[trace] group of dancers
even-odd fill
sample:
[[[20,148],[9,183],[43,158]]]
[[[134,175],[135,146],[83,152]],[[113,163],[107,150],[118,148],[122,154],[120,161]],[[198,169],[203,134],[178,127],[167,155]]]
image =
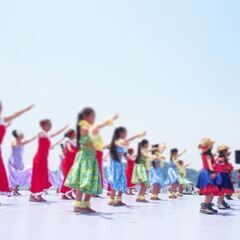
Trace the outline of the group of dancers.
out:
[[[148,189],[151,189],[150,201],[157,201],[161,200],[159,196],[162,188],[169,187],[169,198],[174,199],[181,197],[186,183],[186,170],[189,165],[179,158],[187,151],[180,153],[178,149],[171,149],[170,154],[170,165],[166,179],[163,173],[164,153],[167,148],[167,144],[151,144],[145,137],[147,132],[141,132],[129,138],[127,127],[115,127],[111,143],[106,145],[101,135],[102,130],[106,127],[111,126],[119,118],[117,114],[99,125],[95,124],[96,114],[95,110],[91,108],[85,108],[78,114],[76,130],[70,129],[66,126],[51,134],[52,124],[51,119],[44,119],[39,122],[40,131],[38,135],[26,140],[23,133],[16,130],[12,132],[14,139],[12,143],[12,154],[8,162],[9,170],[9,178],[5,169],[0,146],[0,194],[11,195],[9,194],[19,195],[19,186],[30,185],[30,202],[46,202],[42,195],[52,186],[51,176],[48,166],[48,160],[50,149],[60,144],[61,154],[61,171],[63,176],[59,177],[60,181],[59,192],[63,200],[73,199],[74,213],[95,213],[90,204],[92,197],[97,197],[103,193],[105,179],[103,171],[103,165],[104,159],[109,159],[107,169],[107,189],[109,197],[108,204],[114,207],[126,206],[123,200],[123,194],[134,194],[133,189],[139,189],[136,201],[140,203],[147,203],[146,194]],[[204,138],[199,145],[202,155],[203,169],[201,170],[197,186],[201,195],[205,195],[205,201],[201,205],[201,212],[205,214],[214,214],[218,213],[213,207],[214,196],[218,196],[218,208],[222,210],[231,208],[225,201],[225,194],[230,195],[234,193],[233,182],[231,176],[233,168],[229,161],[229,146],[223,145],[217,148],[218,156],[215,157],[212,151],[214,143],[210,138]],[[1,147],[6,130],[14,120],[32,109],[32,105],[9,116],[2,116],[2,105],[0,101],[0,145]],[[24,146],[36,140],[38,141],[38,147],[35,154],[32,167],[25,168],[23,162],[23,152]],[[50,140],[64,134],[64,138],[53,145]],[[133,141],[139,141],[136,153],[130,146]],[[104,149],[108,149],[108,154],[104,156]]]

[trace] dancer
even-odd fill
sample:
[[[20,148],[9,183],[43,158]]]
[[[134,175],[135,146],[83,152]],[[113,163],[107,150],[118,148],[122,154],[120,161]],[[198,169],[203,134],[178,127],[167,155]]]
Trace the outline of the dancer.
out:
[[[74,212],[79,213],[96,213],[90,206],[90,202],[92,195],[97,195],[101,194],[103,190],[102,187],[100,173],[96,156],[96,148],[92,139],[95,135],[99,134],[102,128],[112,124],[112,121],[107,120],[102,124],[98,125],[94,127],[94,124],[96,116],[94,109],[90,108],[85,108],[78,114],[77,125],[77,144],[78,152],[74,163],[71,169],[65,182],[65,186],[69,187],[76,190],[76,200],[73,205],[74,207]]]
[[[165,160],[165,156],[164,158],[163,153],[167,147],[164,143],[163,145],[154,145],[151,147],[156,148],[156,149],[152,151],[153,160],[152,162],[152,166],[150,169],[149,174],[149,178],[150,186],[152,187],[151,194],[152,192],[151,200],[156,201],[162,200],[159,198],[159,194],[161,190],[165,185],[164,177],[162,172],[163,162]]]
[[[76,134],[75,130],[71,129],[65,134],[65,136],[66,140],[64,146],[64,156],[62,162],[62,167],[61,167],[64,177],[64,179],[62,185],[60,189],[60,193],[61,197],[63,200],[67,200],[74,199],[73,192],[72,194],[72,189],[65,186],[64,187],[64,182],[65,182],[71,168],[74,162],[77,152]]]
[[[233,184],[231,178],[231,173],[233,170],[233,166],[230,164],[229,159],[230,154],[229,150],[230,148],[229,147],[225,145],[222,145],[217,148],[218,156],[216,159],[214,168],[217,173],[219,173],[221,180],[220,191],[220,195],[218,201],[218,209],[222,210],[229,209],[230,205],[226,202],[225,203],[224,197],[226,194],[231,196],[234,192],[234,189]]]
[[[19,187],[22,186],[29,186],[32,172],[32,168],[30,167],[25,168],[23,161],[23,158],[24,146],[34,141],[37,137],[37,136],[32,137],[31,139],[26,140],[24,139],[24,135],[21,131],[14,130],[12,133],[14,139],[12,143],[12,153],[10,158],[8,162],[9,172],[9,180],[12,190],[14,196],[16,196],[21,195],[19,191]]]
[[[170,167],[168,171],[167,184],[170,185],[169,196],[170,199],[175,199],[179,196],[178,192],[179,182],[179,177],[177,169],[178,165],[178,159],[187,152],[186,151],[186,150],[179,154],[179,150],[175,148],[171,150],[170,163]]]
[[[128,148],[127,159],[126,173],[127,183],[127,194],[130,195],[134,195],[133,191],[135,188],[135,184],[132,183],[132,179],[134,166],[135,162],[134,150],[135,149],[131,148],[129,150]]]
[[[1,147],[6,131],[6,128],[10,125],[11,121],[12,121],[19,117],[23,114],[31,110],[34,106],[35,105],[32,105],[17,112],[11,115],[2,117],[2,111],[3,109],[1,101],[0,103],[0,194],[3,195],[11,195],[11,191],[10,189],[7,175],[3,160],[2,156]]]
[[[183,195],[183,191],[186,186],[186,169],[192,164],[185,164],[183,160],[178,160],[177,168],[178,172],[178,177],[179,177],[178,181],[179,183],[178,192],[178,196],[182,197]]]
[[[55,137],[59,135],[63,132],[68,128],[68,125],[52,134],[49,135],[50,130],[51,132],[52,127],[52,123],[50,119],[45,119],[40,121],[40,125],[41,131],[38,136],[38,149],[33,160],[33,166],[32,175],[31,186],[30,190],[31,192],[29,200],[31,202],[46,202],[46,201],[42,196],[45,190],[50,189],[51,185],[49,181],[48,160],[49,151],[51,147],[51,143],[50,139]]]
[[[129,143],[135,140],[135,139],[143,137],[146,133],[141,133],[134,136],[128,139],[127,138],[127,129],[124,127],[119,127],[115,129],[112,140],[110,148],[110,163],[108,169],[108,180],[110,184],[111,190],[110,198],[109,201],[109,205],[112,206],[125,206],[127,205],[123,203],[122,198],[123,193],[125,193],[127,189],[127,186],[125,170],[122,162],[125,155],[126,150],[125,150]]]
[[[135,184],[139,184],[141,185],[140,190],[138,196],[136,200],[138,202],[144,203],[148,202],[145,198],[145,196],[147,189],[149,186],[149,182],[147,168],[147,160],[148,162],[150,157],[149,153],[154,150],[149,150],[149,141],[145,139],[141,141],[138,146],[138,150],[133,173],[132,182]]]
[[[200,212],[204,214],[215,214],[219,211],[213,209],[213,204],[212,204],[214,197],[215,196],[219,196],[220,192],[220,190],[218,186],[221,184],[219,176],[215,171],[214,168],[214,157],[212,152],[212,148],[213,148],[215,142],[209,138],[204,138],[199,145],[199,149],[201,150],[202,154],[202,160],[203,168],[200,173],[197,185],[197,187],[199,190],[200,195],[205,195],[205,199],[204,203],[201,204],[201,207]]]

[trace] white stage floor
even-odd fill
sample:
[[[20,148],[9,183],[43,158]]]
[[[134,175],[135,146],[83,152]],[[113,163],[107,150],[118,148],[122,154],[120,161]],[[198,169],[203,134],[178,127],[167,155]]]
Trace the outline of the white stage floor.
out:
[[[0,197],[1,204],[0,209],[0,238],[3,240],[51,240],[103,240],[149,240],[147,239],[186,240],[227,240],[239,240],[240,236],[240,200],[235,200],[231,202],[232,210],[222,211],[217,216],[207,216],[199,213],[199,207],[202,197],[196,196],[186,196],[182,199],[176,200],[168,200],[166,195],[162,196],[163,200],[157,203],[141,204],[135,202],[134,197],[124,197],[129,207],[117,208],[109,207],[106,203],[106,198],[93,200],[93,208],[100,212],[94,215],[77,215],[72,212],[71,202],[59,200],[58,196],[54,195],[45,196],[49,200],[48,204],[29,203],[27,195],[13,198]]]

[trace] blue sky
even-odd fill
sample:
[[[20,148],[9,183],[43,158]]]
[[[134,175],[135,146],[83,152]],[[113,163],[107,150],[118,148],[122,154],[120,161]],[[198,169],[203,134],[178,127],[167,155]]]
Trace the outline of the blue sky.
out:
[[[51,117],[56,128],[68,123],[74,126],[77,112],[86,105],[92,106],[97,110],[99,122],[117,111],[122,115],[119,124],[127,126],[130,134],[143,130],[148,130],[148,138],[153,142],[167,142],[170,147],[188,148],[188,152],[185,157],[186,162],[192,162],[194,167],[199,169],[201,165],[197,145],[202,137],[209,136],[215,139],[218,144],[225,143],[231,145],[233,149],[239,148],[239,133],[240,111],[239,106],[240,48],[239,13],[240,5],[239,1],[207,0],[196,1],[178,0],[165,1],[159,0],[101,1],[61,0],[15,1],[0,1],[0,78],[1,88],[0,97],[4,104],[6,114],[30,103],[35,103],[36,107],[33,111],[15,122],[12,127],[20,129],[30,136],[38,131],[38,120],[45,117]],[[36,147],[33,143],[26,148],[25,161],[28,165],[31,161]],[[51,153],[50,167],[55,169],[58,163],[57,150]],[[9,154],[10,130],[4,144],[5,160]],[[112,129],[103,132],[108,143]]]

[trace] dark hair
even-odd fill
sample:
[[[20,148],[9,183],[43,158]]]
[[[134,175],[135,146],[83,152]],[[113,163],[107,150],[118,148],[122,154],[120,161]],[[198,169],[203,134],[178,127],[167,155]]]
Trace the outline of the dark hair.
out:
[[[12,133],[13,137],[17,139],[18,137],[18,131],[17,130],[13,130]]]
[[[118,161],[116,162],[120,162],[120,159],[116,149],[115,141],[119,140],[121,133],[125,132],[128,130],[124,127],[119,127],[115,129],[113,135],[112,140],[110,146],[110,154],[113,160]]]
[[[228,161],[228,157],[226,155],[226,150],[222,150],[224,151],[220,151],[218,154],[218,157],[221,158],[222,158],[226,161]]]
[[[134,154],[134,149],[133,148],[129,148],[128,151],[129,156],[130,155]]]
[[[214,160],[214,156],[212,152],[212,149],[208,149],[208,150],[202,153],[202,155],[206,155],[210,157],[213,162]]]
[[[136,164],[140,164],[141,162],[141,150],[144,145],[149,144],[149,141],[145,139],[143,139],[138,145],[137,157],[136,158],[135,162]]]
[[[173,159],[173,155],[177,154],[179,150],[176,148],[172,149],[171,148],[170,155],[170,160],[172,163]]]
[[[79,151],[80,149],[80,147],[81,131],[80,121],[84,120],[84,119],[90,115],[95,112],[93,108],[87,107],[85,108],[78,114],[77,119],[76,129],[77,147]]]
[[[69,129],[64,135],[65,138],[71,138],[71,135],[72,137],[75,132],[75,130],[73,129]]]

